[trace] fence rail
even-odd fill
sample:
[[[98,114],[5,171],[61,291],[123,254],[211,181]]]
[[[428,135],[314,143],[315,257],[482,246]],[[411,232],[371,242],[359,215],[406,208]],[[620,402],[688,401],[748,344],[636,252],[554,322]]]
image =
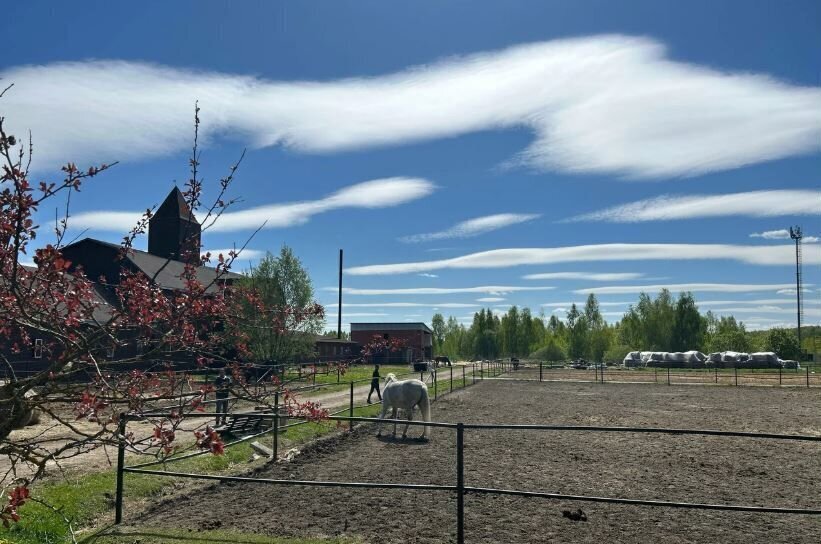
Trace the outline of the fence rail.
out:
[[[347,421],[351,430],[354,423],[390,423],[451,429],[456,431],[456,485],[379,482],[357,482],[255,478],[239,476],[224,476],[148,469],[144,467],[158,463],[126,466],[124,462],[126,427],[129,416],[122,413],[120,421],[120,441],[118,452],[115,524],[121,523],[123,502],[123,475],[128,473],[216,481],[243,482],[310,487],[375,489],[397,489],[452,492],[456,494],[457,503],[456,524],[457,544],[464,544],[465,518],[465,494],[502,495],[570,501],[708,510],[803,515],[821,515],[821,508],[798,508],[729,504],[715,504],[646,499],[560,494],[556,493],[471,486],[465,484],[464,437],[466,430],[584,432],[588,433],[611,432],[655,434],[717,436],[737,438],[821,442],[821,436],[817,436],[701,429],[620,427],[565,425],[497,424],[429,422],[354,416],[353,395],[353,383],[351,383],[349,415],[332,415],[327,418],[333,421]],[[276,447],[279,430],[279,408],[278,403],[273,414],[248,414],[249,417],[273,418],[274,462],[277,458]],[[512,368],[503,363],[491,365],[487,372],[489,377],[496,377]],[[462,367],[462,389],[477,382],[476,368],[474,364],[469,384],[465,367]],[[434,371],[433,382],[435,399],[438,388],[438,373]],[[453,366],[450,370],[448,391],[453,391]],[[480,364],[479,381],[485,378],[486,369]],[[194,417],[213,417],[217,414],[194,414]]]

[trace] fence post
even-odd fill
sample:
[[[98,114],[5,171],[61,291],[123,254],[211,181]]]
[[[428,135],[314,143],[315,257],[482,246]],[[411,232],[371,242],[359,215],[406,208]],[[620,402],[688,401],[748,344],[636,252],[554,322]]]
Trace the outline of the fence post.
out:
[[[667,384],[668,386],[671,385],[670,376],[670,366],[668,363],[667,372]]]
[[[539,381],[541,382],[543,379],[543,364],[540,360],[539,365]]]
[[[654,380],[656,384],[658,382],[657,377],[657,367],[654,366]]]
[[[424,382],[424,371],[420,371],[420,381]]]
[[[480,361],[480,380],[483,380],[484,378],[484,365],[483,361]]]
[[[274,410],[273,433],[273,447],[272,458],[276,463],[278,455],[278,446],[279,424],[279,393],[278,390],[275,394]]]
[[[457,544],[464,544],[464,451],[464,427],[463,423],[457,423],[457,442],[456,446],[457,454],[457,481],[456,485],[457,499]]]
[[[605,363],[602,363],[601,370],[601,383],[603,384],[605,380],[604,377],[605,367]]]
[[[451,365],[450,370],[450,392],[454,391],[453,390],[453,368]]]
[[[434,385],[434,399],[435,401],[438,395],[438,370],[434,369],[433,375]]]
[[[735,387],[736,386],[737,388],[738,384],[738,369],[737,365],[734,365]]]
[[[466,373],[465,368],[466,367],[462,366],[462,383],[463,381],[462,387],[464,388],[467,386],[466,381]]]
[[[718,381],[718,367],[716,367],[715,370],[715,382],[717,385]]]
[[[782,385],[782,367],[779,367],[779,385]]]
[[[117,467],[116,484],[115,507],[115,524],[120,524],[122,520],[123,492],[123,487],[125,443],[125,437],[127,418],[126,413],[120,413],[118,425],[118,446]]]
[[[806,366],[806,387],[808,388],[810,387],[809,378],[809,366]]]
[[[337,383],[340,383],[340,379],[341,375],[340,369],[341,368],[337,367]]]
[[[354,417],[354,383],[352,380],[350,383],[349,412],[349,417]],[[353,427],[353,421],[349,419],[349,431],[352,431]]]

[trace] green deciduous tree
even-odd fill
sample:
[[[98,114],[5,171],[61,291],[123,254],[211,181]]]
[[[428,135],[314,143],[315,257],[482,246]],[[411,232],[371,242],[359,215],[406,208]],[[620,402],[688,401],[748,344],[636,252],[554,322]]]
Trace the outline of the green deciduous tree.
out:
[[[302,319],[303,315],[316,305],[312,283],[307,272],[289,247],[283,246],[278,257],[269,253],[240,281],[241,285],[255,291],[266,307],[274,309],[269,313],[259,314],[253,306],[243,305],[244,318],[240,330],[247,335],[249,352],[255,361],[264,362],[290,363],[311,355],[314,349],[314,336],[322,332],[324,319],[317,317]]]
[[[776,353],[781,359],[790,360],[797,360],[799,356],[799,347],[797,335],[791,330],[780,328],[773,328],[768,332],[766,340],[766,349]]]

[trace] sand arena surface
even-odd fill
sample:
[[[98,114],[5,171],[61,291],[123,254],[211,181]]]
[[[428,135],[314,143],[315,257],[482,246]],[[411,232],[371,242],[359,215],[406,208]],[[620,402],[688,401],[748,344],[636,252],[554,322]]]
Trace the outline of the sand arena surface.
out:
[[[466,485],[574,494],[678,501],[811,508],[821,508],[821,473],[818,469],[821,443],[719,437],[541,431],[467,430],[465,434],[465,471]],[[719,429],[821,435],[821,397],[816,390],[614,384],[486,382],[441,398],[433,406],[434,421],[482,423],[536,423]],[[164,502],[132,522],[142,527],[171,526],[198,529],[227,528],[281,536],[350,536],[367,542],[426,543],[455,541],[455,496],[450,492],[313,488],[246,483],[203,484],[196,494]],[[615,505],[467,494],[466,499],[466,542],[647,542],[684,543],[819,542],[821,519],[812,516],[740,513]],[[442,484],[455,484],[455,431],[434,428],[430,443],[376,439],[372,428],[367,427],[312,448],[293,462],[264,466],[253,475],[266,478]],[[588,522],[575,522],[561,516],[562,510],[580,508],[587,514]]]

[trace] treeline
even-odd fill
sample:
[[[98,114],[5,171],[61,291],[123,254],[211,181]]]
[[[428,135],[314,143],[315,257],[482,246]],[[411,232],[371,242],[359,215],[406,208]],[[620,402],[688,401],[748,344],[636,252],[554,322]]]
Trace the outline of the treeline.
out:
[[[698,350],[706,353],[720,351],[774,351],[783,359],[797,359],[799,354],[798,341],[794,330],[747,331],[744,324],[731,316],[716,317],[711,311],[701,314],[692,293],[682,293],[675,299],[668,290],[663,290],[654,298],[642,292],[636,305],[631,305],[620,320],[608,325],[603,317],[596,296],[590,293],[583,307],[571,306],[562,320],[554,314],[547,318],[543,312],[534,317],[529,308],[512,307],[501,317],[488,308],[475,313],[472,324],[468,328],[450,316],[446,321],[442,314],[435,314],[432,320],[435,353],[457,359],[493,359],[503,357],[528,357],[548,361],[563,361],[582,358],[592,361],[621,362],[629,351],[681,351]],[[803,330],[807,339],[804,351],[812,351],[812,331]]]

